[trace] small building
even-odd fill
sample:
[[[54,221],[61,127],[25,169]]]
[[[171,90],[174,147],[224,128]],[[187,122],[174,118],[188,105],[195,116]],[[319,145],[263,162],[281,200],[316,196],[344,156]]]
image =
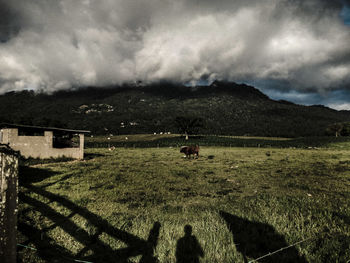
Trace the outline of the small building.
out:
[[[84,159],[84,134],[89,133],[89,131],[83,130],[76,130],[47,127],[29,126],[25,125],[7,124],[0,124],[0,143],[9,145],[13,150],[21,152],[19,153],[26,158],[30,157],[35,158],[48,158],[67,157],[77,159]]]

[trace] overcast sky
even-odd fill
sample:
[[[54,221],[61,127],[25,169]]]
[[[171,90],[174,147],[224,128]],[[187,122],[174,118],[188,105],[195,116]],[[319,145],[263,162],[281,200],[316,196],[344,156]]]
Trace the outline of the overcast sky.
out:
[[[49,91],[87,85],[102,86],[140,80],[144,82],[167,80],[185,83],[209,82],[215,79],[243,82],[254,85],[275,99],[285,99],[303,104],[323,104],[338,109],[350,109],[350,1],[338,0],[175,0],[0,0],[0,93],[12,90],[31,89]]]

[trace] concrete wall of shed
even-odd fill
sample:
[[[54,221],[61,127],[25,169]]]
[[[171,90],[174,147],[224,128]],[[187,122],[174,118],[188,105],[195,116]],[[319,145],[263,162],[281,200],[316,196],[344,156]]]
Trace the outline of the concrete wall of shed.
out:
[[[13,149],[20,152],[22,156],[26,158],[30,157],[35,158],[47,158],[68,157],[76,159],[84,159],[84,134],[79,134],[80,138],[80,144],[79,148],[53,148],[53,131],[45,131],[43,136],[18,136],[18,128],[12,128],[10,129],[2,129],[2,140],[0,143],[7,144]]]

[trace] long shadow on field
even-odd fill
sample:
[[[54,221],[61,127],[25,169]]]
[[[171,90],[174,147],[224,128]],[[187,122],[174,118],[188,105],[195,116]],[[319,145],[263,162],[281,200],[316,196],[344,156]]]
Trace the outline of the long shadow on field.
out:
[[[187,224],[184,228],[185,235],[177,241],[176,254],[177,263],[199,263],[199,257],[204,257],[204,252],[196,237],[192,234],[192,226],[188,225]]]
[[[283,236],[277,233],[273,227],[267,224],[252,221],[221,211],[220,212],[220,216],[225,220],[230,231],[232,232],[234,241],[236,248],[244,256],[244,262],[249,262],[248,258],[255,259],[289,245]],[[281,263],[279,262],[290,263],[307,263],[306,259],[298,254],[298,251],[293,247],[292,247],[273,255],[260,260],[258,262]]]
[[[40,182],[44,180],[53,176],[58,175],[58,172],[50,171],[52,170],[39,169],[31,168],[27,166],[22,166],[22,164],[19,168],[19,184],[21,185],[25,185],[27,184]]]
[[[22,181],[21,186],[28,191],[18,193],[20,201],[30,206],[32,208],[20,211],[20,216],[18,229],[26,239],[24,243],[34,243],[38,250],[37,254],[40,258],[49,262],[71,262],[75,259],[94,262],[130,262],[128,258],[141,255],[141,263],[154,263],[159,262],[157,258],[153,256],[159,235],[159,231],[161,226],[159,222],[155,222],[147,240],[143,239],[111,225],[108,221],[63,197],[52,193],[44,189],[44,187],[33,186],[28,178]],[[58,227],[65,232],[73,239],[84,246],[78,253],[73,254],[48,236],[47,232]],[[26,214],[33,210],[40,213],[41,220],[45,217],[53,223],[45,228],[37,228],[38,222],[33,222],[33,219]],[[122,241],[127,247],[120,249],[114,249],[100,239],[101,235],[107,236],[116,240]],[[87,221],[91,231],[85,230],[72,221],[71,218],[76,215],[80,216]],[[70,211],[69,215],[64,215],[58,212],[48,204],[55,202],[65,209]],[[37,173],[43,173],[43,169],[31,168],[25,169],[30,174]],[[27,193],[35,193],[34,197]],[[28,176],[24,174],[20,176]]]

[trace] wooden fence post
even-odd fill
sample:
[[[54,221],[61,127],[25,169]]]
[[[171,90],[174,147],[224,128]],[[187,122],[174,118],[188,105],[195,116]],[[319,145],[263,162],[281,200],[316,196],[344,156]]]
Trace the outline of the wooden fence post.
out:
[[[18,154],[5,145],[0,145],[0,262],[5,263],[16,263],[17,234],[17,223],[18,201]]]

